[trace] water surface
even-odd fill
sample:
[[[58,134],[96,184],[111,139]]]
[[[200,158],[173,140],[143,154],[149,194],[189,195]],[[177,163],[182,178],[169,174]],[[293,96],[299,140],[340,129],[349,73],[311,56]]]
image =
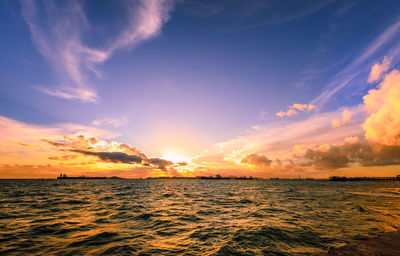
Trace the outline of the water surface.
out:
[[[320,181],[248,180],[172,180],[0,180],[0,255],[7,255],[176,255],[306,255],[325,251],[330,247],[400,229],[400,183],[392,182],[361,183]]]

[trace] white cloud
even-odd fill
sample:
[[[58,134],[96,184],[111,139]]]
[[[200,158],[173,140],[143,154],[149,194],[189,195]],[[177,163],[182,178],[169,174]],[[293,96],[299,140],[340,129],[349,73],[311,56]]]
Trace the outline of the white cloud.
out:
[[[86,102],[98,102],[97,92],[90,83],[90,76],[94,75],[98,79],[104,76],[97,66],[110,58],[115,50],[136,45],[157,35],[161,30],[162,25],[168,20],[170,12],[175,4],[171,1],[165,0],[141,0],[137,6],[134,2],[125,2],[129,13],[129,23],[126,28],[118,37],[113,39],[111,46],[106,49],[95,49],[85,44],[82,39],[82,35],[91,31],[80,1],[57,2],[51,1],[42,2],[30,1],[21,1],[23,16],[29,27],[33,41],[38,50],[49,62],[57,73],[56,85],[50,88],[46,86],[35,86],[43,93],[67,99],[76,99]]]

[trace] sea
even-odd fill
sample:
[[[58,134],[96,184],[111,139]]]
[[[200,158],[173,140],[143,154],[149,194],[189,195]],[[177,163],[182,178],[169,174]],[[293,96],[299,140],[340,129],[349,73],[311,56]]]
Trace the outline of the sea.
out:
[[[317,255],[327,251],[331,247],[335,247],[400,229],[400,182],[332,182],[325,180],[212,180],[190,179],[107,179],[103,180],[0,180],[0,255]]]

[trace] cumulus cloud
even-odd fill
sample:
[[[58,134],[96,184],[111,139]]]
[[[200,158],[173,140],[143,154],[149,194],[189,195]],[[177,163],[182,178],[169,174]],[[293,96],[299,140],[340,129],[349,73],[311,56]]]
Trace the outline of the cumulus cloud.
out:
[[[118,164],[118,163],[125,164],[134,164],[138,166],[156,168],[163,171],[170,171],[167,167],[174,167],[185,166],[188,164],[184,162],[175,163],[166,159],[149,157],[137,148],[123,143],[103,141],[93,137],[86,137],[82,135],[72,137],[65,135],[63,141],[53,141],[44,139],[44,141],[55,147],[59,148],[59,151],[63,152],[67,151],[81,154],[85,156],[92,156],[97,157],[100,161]],[[52,157],[51,160],[67,160],[63,157]]]
[[[241,159],[241,163],[246,164],[248,164],[258,166],[264,166],[269,167],[272,161],[265,156],[260,154],[249,154]]]
[[[124,48],[134,46],[157,35],[161,30],[163,24],[168,21],[170,13],[174,5],[174,1],[164,0],[141,0],[137,3],[133,1],[124,1],[129,18],[127,26],[117,37],[112,39],[110,45],[102,49],[89,46],[82,39],[83,35],[89,33],[91,29],[80,1],[67,1],[63,2],[49,1],[21,1],[23,17],[28,25],[34,43],[40,52],[53,67],[57,75],[56,84],[52,86],[34,85],[38,90],[46,94],[67,99],[75,99],[85,102],[97,102],[99,98],[97,92],[89,82],[92,74],[97,78],[102,78],[103,75],[98,66],[110,58],[115,51]]]
[[[359,137],[351,136],[345,138],[343,144],[334,144],[307,150],[304,154],[297,157],[297,161],[303,161],[302,165],[320,169],[333,169],[349,167],[351,163],[363,166],[375,166],[400,165],[400,71],[393,70],[383,78],[383,80],[376,89],[372,89],[363,97],[364,101],[363,108],[368,115],[362,125],[365,132],[365,141],[360,141]],[[332,122],[333,126],[337,123],[336,127],[349,122],[351,118],[351,111],[345,110],[342,114],[342,118]],[[374,67],[377,67],[375,63]]]
[[[345,109],[342,113],[342,117],[341,119],[337,119],[337,118],[332,119],[332,127],[336,128],[337,127],[344,125],[350,122],[351,120],[351,116],[352,116],[351,112],[347,109]]]
[[[285,111],[281,111],[277,113],[276,112],[276,116],[282,117],[285,116],[289,116],[296,115],[299,113],[296,111],[308,112],[314,109],[315,109],[316,106],[311,104],[301,104],[295,103],[289,106],[289,110]]]
[[[158,168],[162,170],[165,170],[167,166],[170,166],[176,164],[172,162],[164,159],[158,158],[150,158],[145,161],[148,164],[154,165]],[[180,164],[177,165],[181,165],[181,162]]]
[[[379,88],[370,90],[366,96],[364,96],[364,108],[369,115],[368,117],[362,126],[365,131],[365,139],[378,143],[381,143],[387,145],[400,145],[400,71],[394,70],[387,74],[378,87]]]
[[[340,147],[332,146],[327,151],[321,150],[316,150],[308,149],[305,154],[303,158],[307,160],[307,165],[311,165],[317,169],[335,169],[340,168],[347,167],[350,160],[347,155],[343,153]]]
[[[362,166],[375,166],[398,165],[400,164],[400,146],[391,146],[367,142],[354,142],[352,143],[344,143],[340,145],[330,145],[327,150],[317,149],[308,149],[302,158],[305,162],[305,166],[311,166],[318,169],[335,169],[349,167],[350,163],[358,164]]]
[[[381,79],[385,72],[387,72],[390,67],[391,62],[390,59],[385,56],[381,63],[376,63],[372,66],[368,79],[368,83],[372,83],[377,81]]]

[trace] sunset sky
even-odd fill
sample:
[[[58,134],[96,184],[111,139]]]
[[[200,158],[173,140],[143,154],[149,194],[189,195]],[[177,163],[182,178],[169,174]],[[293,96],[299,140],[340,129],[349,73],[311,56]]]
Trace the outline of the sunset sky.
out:
[[[391,176],[400,174],[400,1],[316,0],[298,1],[294,0],[208,1],[201,0],[75,1],[22,1],[6,0],[0,2],[0,178],[54,178],[61,172],[71,175],[114,176],[129,178],[143,178],[151,176],[204,176],[219,174],[224,176],[283,177],[303,177],[326,178],[332,175],[361,176]]]

